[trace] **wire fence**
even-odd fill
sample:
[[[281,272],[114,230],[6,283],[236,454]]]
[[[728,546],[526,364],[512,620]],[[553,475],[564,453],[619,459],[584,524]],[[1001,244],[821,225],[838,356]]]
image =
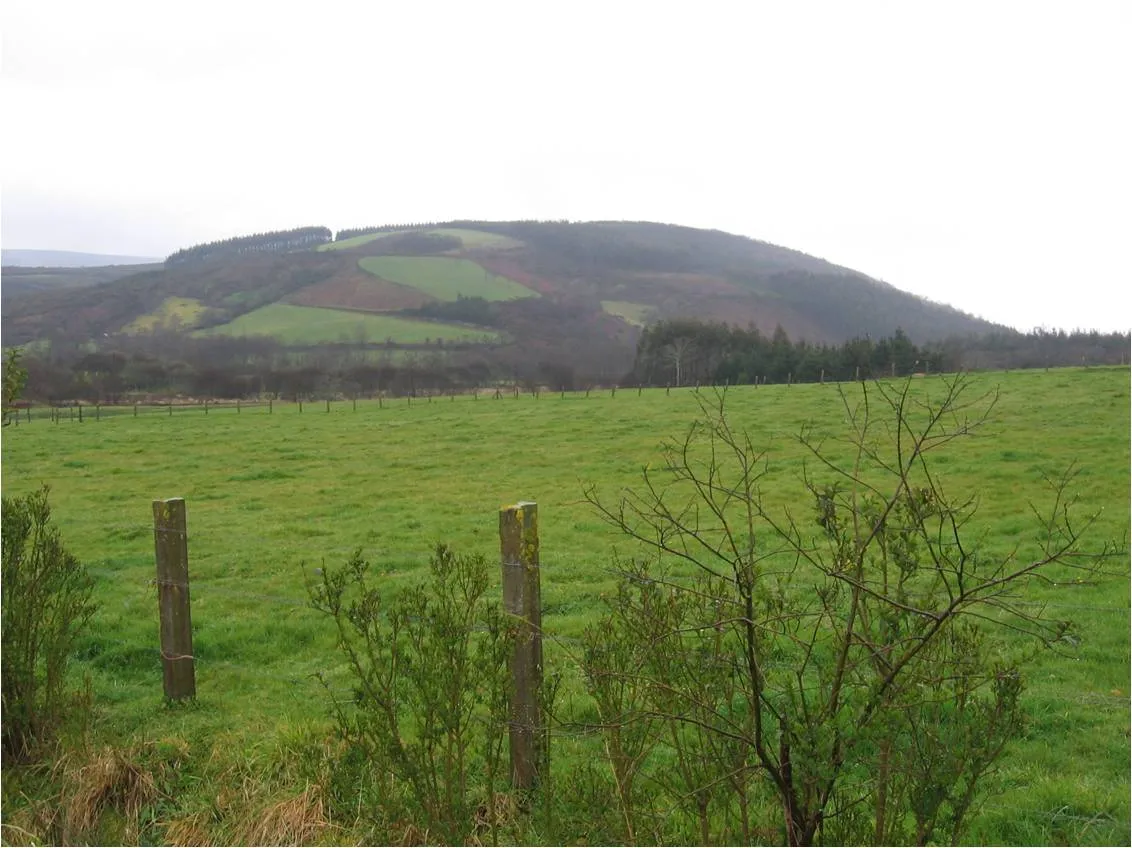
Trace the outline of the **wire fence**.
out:
[[[20,402],[13,407],[10,421],[15,427],[36,422],[63,423],[82,423],[127,417],[203,415],[354,412],[368,408],[382,409],[469,401],[538,400],[545,398],[569,399],[612,398],[663,392],[669,397],[673,390],[689,392],[709,388],[723,389],[728,387],[695,384],[682,386],[609,386],[567,389],[523,388],[512,386],[454,390],[423,390],[410,393],[388,394],[384,392],[347,397],[280,397],[250,400],[203,400],[180,399],[164,401],[112,402],[69,401],[47,404]],[[765,385],[765,381],[750,386]]]

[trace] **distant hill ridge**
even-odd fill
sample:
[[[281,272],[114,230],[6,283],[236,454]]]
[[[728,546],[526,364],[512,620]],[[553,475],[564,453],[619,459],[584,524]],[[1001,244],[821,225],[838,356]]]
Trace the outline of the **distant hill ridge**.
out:
[[[915,342],[1005,329],[946,305],[928,301],[864,274],[788,248],[720,231],[646,222],[459,221],[344,229],[331,241],[329,229],[318,227],[241,237],[187,248],[177,254],[202,260],[116,269],[119,279],[63,290],[28,273],[28,287],[7,289],[19,276],[6,273],[2,332],[7,344],[21,344],[52,337],[77,341],[161,329],[233,336],[256,333],[316,343],[400,343],[398,321],[415,320],[413,344],[420,344],[420,319],[438,322],[437,339],[443,326],[456,324],[530,355],[561,349],[631,357],[640,325],[685,317],[757,328],[770,335],[779,325],[794,339],[836,344],[855,337],[891,335],[898,326]],[[280,320],[312,324],[308,327],[281,327]],[[323,322],[326,309],[343,313]],[[73,273],[78,280],[94,270]]]
[[[161,258],[54,250],[24,249],[2,249],[0,253],[0,265],[14,267],[42,267],[65,268],[99,267],[117,265],[136,265],[160,262]]]

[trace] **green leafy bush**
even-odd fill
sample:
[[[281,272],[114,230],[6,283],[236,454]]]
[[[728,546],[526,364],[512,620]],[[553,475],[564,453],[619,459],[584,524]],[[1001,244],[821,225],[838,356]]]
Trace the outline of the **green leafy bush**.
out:
[[[482,556],[459,556],[440,544],[430,561],[430,579],[387,598],[369,582],[369,565],[358,551],[342,568],[322,570],[319,582],[309,588],[312,606],[335,619],[339,647],[347,658],[354,689],[352,701],[334,705],[336,728],[349,747],[342,763],[360,796],[345,801],[358,806],[374,825],[388,830],[408,824],[447,844],[464,843],[488,827],[494,832],[508,803],[495,790],[507,777],[503,755],[507,726],[507,683],[508,629],[498,604],[487,599],[488,565]]]
[[[76,639],[96,608],[91,599],[92,583],[81,563],[64,548],[58,530],[52,525],[46,486],[35,493],[2,501],[2,637],[3,674],[2,679],[2,749],[4,765],[32,760],[53,737],[74,701],[66,691],[66,672]]]

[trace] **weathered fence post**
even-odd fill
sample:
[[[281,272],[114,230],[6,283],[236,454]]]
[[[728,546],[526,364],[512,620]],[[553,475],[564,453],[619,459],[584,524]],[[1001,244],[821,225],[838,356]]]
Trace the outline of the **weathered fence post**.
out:
[[[160,635],[165,697],[173,700],[195,697],[195,673],[192,642],[189,589],[186,510],[184,498],[153,501],[154,531],[160,623]]]
[[[509,706],[510,760],[512,787],[522,790],[533,788],[538,783],[544,743],[540,699],[543,660],[542,655],[538,524],[537,503],[520,502],[500,509],[499,527],[502,559],[504,613],[514,618],[515,638],[510,667],[512,683]]]
[[[80,404],[78,408],[78,417],[79,423],[83,423],[83,408],[81,404]]]
[[[326,400],[326,412],[329,414],[331,410],[331,403],[329,398],[327,399]]]

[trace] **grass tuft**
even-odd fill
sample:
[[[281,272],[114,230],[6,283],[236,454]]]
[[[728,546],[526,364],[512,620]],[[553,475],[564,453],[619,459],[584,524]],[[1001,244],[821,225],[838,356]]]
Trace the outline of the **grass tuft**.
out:
[[[328,829],[332,827],[327,817],[322,790],[318,785],[308,785],[302,792],[266,807],[247,819],[245,827],[236,831],[236,844],[270,846],[293,845],[304,845],[314,843]]]

